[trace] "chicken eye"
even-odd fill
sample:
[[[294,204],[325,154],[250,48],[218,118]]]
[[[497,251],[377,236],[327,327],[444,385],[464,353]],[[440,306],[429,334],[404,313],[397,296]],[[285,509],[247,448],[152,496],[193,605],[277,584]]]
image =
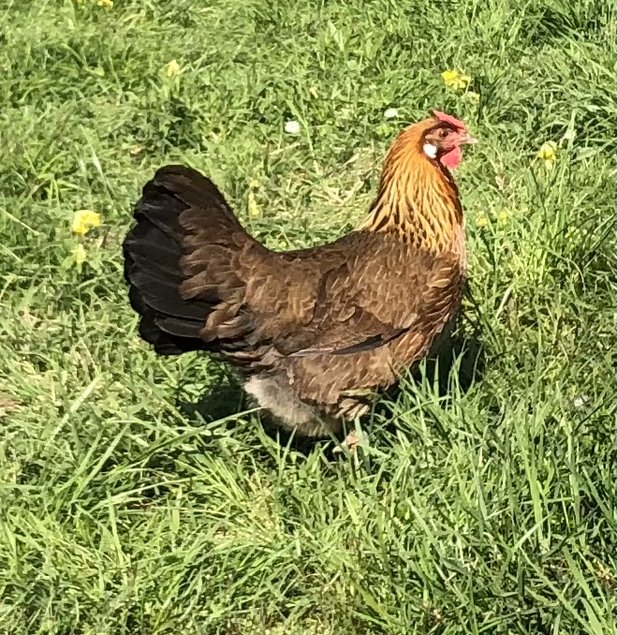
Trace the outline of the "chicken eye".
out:
[[[451,132],[447,129],[444,128],[440,129],[438,134],[441,139],[445,139],[449,134]]]

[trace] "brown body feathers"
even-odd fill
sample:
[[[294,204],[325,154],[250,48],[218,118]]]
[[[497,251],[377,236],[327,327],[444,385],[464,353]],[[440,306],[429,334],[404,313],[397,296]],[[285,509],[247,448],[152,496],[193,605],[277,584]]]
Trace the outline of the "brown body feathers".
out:
[[[426,355],[435,340],[457,314],[466,270],[462,211],[451,174],[427,146],[434,132],[450,125],[435,117],[410,127],[400,134],[386,157],[379,190],[369,217],[357,230],[329,244],[313,248],[280,253],[269,250],[249,235],[242,227],[212,181],[189,168],[177,166],[162,167],[145,187],[134,213],[137,222],[124,241],[125,271],[131,304],[140,315],[140,335],[160,354],[177,354],[191,350],[207,350],[233,365],[245,378],[245,390],[280,424],[306,435],[325,435],[328,427],[336,433],[344,421],[365,413],[374,394],[396,382],[402,372]]]

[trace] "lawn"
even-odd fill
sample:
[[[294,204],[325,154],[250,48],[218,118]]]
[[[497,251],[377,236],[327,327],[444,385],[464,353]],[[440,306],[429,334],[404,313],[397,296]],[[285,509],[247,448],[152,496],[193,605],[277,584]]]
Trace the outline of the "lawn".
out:
[[[615,12],[609,0],[369,0],[114,0],[2,0],[0,15],[0,633],[8,635],[253,635],[493,635],[614,635],[616,585],[614,330],[615,112]],[[156,168],[168,162],[184,162],[212,175],[250,231],[271,247],[286,249],[332,240],[362,220],[375,190],[385,149],[401,126],[425,117],[432,106],[458,115],[480,139],[456,174],[467,219],[470,286],[458,339],[468,343],[439,382],[426,364],[364,422],[370,444],[361,462],[333,456],[328,440],[309,447],[276,438],[243,403],[230,373],[202,355],[159,358],[138,338],[122,275],[121,241],[131,223],[131,206]],[[99,212],[103,224],[80,237],[70,230],[75,211]],[[468,86],[447,87],[440,73],[453,69],[469,76]],[[554,161],[538,158],[539,148],[550,141],[557,145]],[[471,349],[482,351],[474,374],[469,363]],[[299,123],[298,135],[284,132],[288,121]]]

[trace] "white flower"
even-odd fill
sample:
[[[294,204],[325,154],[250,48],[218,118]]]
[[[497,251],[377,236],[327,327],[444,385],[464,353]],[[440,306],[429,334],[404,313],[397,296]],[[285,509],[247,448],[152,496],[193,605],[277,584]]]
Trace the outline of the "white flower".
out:
[[[299,134],[300,130],[300,123],[295,120],[290,120],[285,122],[284,129],[286,133],[294,135]]]
[[[390,119],[395,118],[398,116],[398,109],[392,107],[387,109],[386,109],[383,115],[386,119]]]
[[[579,408],[583,407],[585,403],[590,399],[587,395],[582,395],[573,399],[573,404],[575,408]]]

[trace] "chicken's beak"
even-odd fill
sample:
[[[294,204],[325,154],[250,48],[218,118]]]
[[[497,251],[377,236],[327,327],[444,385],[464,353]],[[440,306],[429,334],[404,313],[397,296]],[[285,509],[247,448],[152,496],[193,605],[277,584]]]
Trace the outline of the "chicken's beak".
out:
[[[478,139],[475,137],[467,133],[465,133],[461,138],[460,143],[463,144],[474,144],[478,143]]]

